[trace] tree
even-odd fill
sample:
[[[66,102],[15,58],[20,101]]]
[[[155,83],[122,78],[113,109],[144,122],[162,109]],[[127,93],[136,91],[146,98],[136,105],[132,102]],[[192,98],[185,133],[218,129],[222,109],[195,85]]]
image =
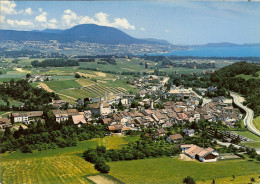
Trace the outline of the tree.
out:
[[[80,78],[81,77],[77,72],[75,75],[75,78]]]
[[[250,182],[255,182],[255,178],[253,177],[252,176],[250,180],[252,181]]]
[[[183,179],[183,183],[186,184],[196,184],[195,180],[192,178],[192,177],[188,176],[187,177]]]
[[[213,179],[212,182],[212,184],[215,184],[215,179]]]
[[[32,148],[31,150],[30,146],[26,145],[20,148],[20,149],[22,153],[32,153]]]
[[[148,69],[148,63],[145,63],[145,68]]]
[[[235,178],[235,175],[234,174],[232,176],[234,182]]]
[[[31,76],[31,74],[27,73],[26,76],[26,78],[30,78]]]

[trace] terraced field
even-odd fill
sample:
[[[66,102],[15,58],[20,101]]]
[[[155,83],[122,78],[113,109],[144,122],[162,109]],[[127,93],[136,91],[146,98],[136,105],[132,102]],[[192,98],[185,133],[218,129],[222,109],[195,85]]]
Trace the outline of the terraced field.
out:
[[[116,95],[121,94],[125,94],[128,92],[124,89],[119,87],[107,87],[97,84],[93,84],[93,85],[85,87],[82,88],[82,89],[87,91],[88,92],[96,95],[97,96],[101,97],[106,95],[106,93],[108,94],[112,94]]]

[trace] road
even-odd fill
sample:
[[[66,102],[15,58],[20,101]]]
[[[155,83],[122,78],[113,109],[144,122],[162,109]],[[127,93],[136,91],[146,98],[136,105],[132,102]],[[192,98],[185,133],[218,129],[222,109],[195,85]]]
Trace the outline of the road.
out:
[[[254,113],[252,110],[245,106],[241,104],[241,98],[238,94],[231,92],[230,95],[231,95],[233,99],[235,104],[241,108],[246,112],[246,115],[243,122],[244,122],[244,124],[249,130],[250,131],[256,135],[260,136],[260,131],[254,127],[256,126],[253,125],[253,121]]]

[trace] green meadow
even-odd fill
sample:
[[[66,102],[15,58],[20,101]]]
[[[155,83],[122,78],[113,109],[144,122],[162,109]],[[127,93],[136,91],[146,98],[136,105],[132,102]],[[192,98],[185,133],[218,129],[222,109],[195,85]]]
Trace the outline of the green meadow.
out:
[[[219,179],[223,181],[224,178],[228,178],[228,182],[220,182],[223,183],[231,183],[232,175],[234,175],[242,180],[242,179],[246,179],[250,182],[250,176],[253,175],[258,178],[260,175],[260,164],[258,163],[245,161],[240,159],[236,160],[220,161],[213,163],[203,163],[196,161],[185,161],[175,158],[163,157],[165,158],[158,158],[139,160],[128,161],[110,162],[108,163],[111,168],[110,174],[126,183],[131,184],[159,184],[182,183],[182,181],[186,176],[190,176],[194,178],[199,183],[210,183],[214,178],[217,184]]]

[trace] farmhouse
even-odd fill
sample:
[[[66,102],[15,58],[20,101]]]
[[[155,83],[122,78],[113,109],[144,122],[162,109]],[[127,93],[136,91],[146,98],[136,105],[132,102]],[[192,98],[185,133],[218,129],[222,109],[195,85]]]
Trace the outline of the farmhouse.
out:
[[[192,145],[181,145],[180,147],[185,154],[190,157],[194,159],[196,158],[197,159],[202,162],[216,162],[217,160],[218,153],[213,149],[209,147],[205,149],[200,147],[196,145],[190,144]]]

